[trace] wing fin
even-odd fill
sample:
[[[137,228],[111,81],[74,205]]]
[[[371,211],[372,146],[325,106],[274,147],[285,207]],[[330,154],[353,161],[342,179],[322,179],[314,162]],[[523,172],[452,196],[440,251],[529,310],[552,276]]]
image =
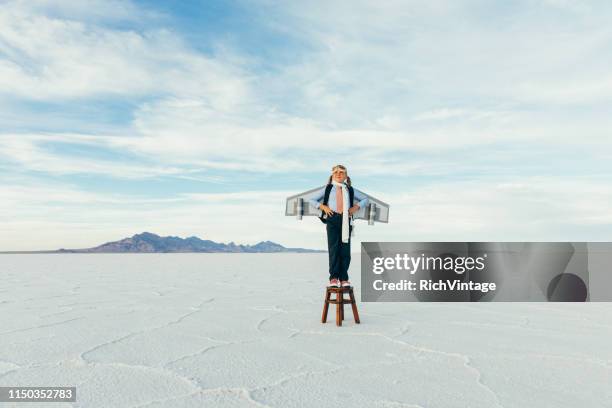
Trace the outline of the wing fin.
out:
[[[304,216],[320,216],[321,211],[318,209],[311,206],[308,201],[316,196],[317,192],[326,186],[321,186],[287,198],[286,201],[285,216],[295,216],[300,219]]]

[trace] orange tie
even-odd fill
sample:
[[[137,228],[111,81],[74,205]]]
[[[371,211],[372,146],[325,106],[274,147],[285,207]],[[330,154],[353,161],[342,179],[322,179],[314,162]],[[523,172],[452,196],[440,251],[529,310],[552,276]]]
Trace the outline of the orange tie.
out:
[[[338,186],[336,186],[336,201],[337,211],[335,212],[342,214],[343,212],[343,199],[342,188]]]

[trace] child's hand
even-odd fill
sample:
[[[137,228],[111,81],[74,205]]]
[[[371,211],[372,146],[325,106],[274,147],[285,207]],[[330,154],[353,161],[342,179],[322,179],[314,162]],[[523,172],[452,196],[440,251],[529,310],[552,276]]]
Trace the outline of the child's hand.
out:
[[[349,215],[351,215],[358,211],[360,209],[359,205],[354,205],[353,207],[349,208]]]
[[[330,207],[326,206],[328,205],[321,204],[320,207],[320,209],[324,211],[327,216],[331,216],[333,213],[333,212]]]

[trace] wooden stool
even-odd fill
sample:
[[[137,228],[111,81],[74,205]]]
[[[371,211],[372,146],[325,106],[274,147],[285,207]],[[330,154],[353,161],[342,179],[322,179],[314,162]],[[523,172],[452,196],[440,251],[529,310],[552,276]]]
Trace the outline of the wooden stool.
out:
[[[341,326],[344,319],[344,304],[351,304],[354,317],[356,323],[359,325],[360,321],[352,286],[350,287],[327,287],[322,317],[322,323],[326,323],[329,306],[329,304],[336,304],[336,325]],[[349,299],[344,299],[344,293],[349,293]],[[336,293],[335,299],[331,299],[331,294]]]

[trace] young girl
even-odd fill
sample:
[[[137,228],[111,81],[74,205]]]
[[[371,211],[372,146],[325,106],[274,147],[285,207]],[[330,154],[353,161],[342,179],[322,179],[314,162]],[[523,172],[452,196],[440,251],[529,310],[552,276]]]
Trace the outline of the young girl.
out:
[[[329,287],[350,287],[351,284],[348,279],[348,270],[351,258],[350,249],[350,236],[352,232],[352,215],[361,208],[365,207],[368,202],[367,197],[352,188],[350,178],[347,173],[347,169],[342,165],[333,166],[327,185],[318,192],[310,201],[311,205],[323,211],[322,221],[326,223],[329,260]]]

